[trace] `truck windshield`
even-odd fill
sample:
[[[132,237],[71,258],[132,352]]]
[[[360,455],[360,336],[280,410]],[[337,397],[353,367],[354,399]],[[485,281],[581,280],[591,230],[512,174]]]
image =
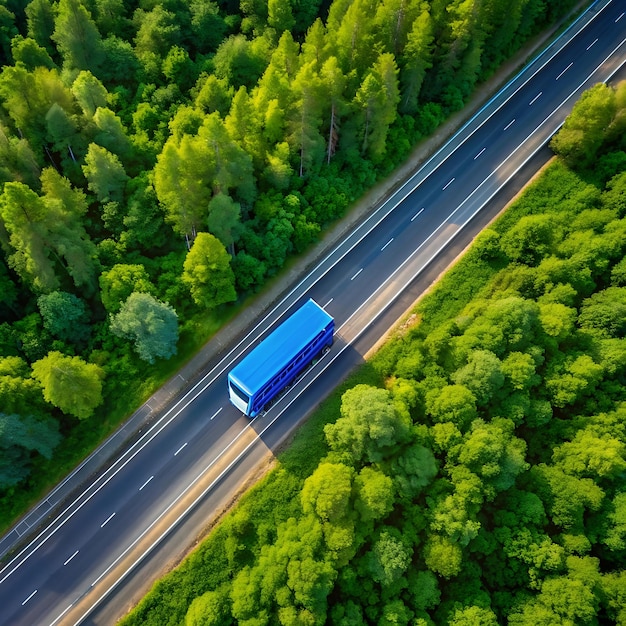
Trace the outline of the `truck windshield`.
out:
[[[240,389],[234,384],[230,380],[230,387],[234,394],[239,398],[247,405],[249,401],[249,396]]]

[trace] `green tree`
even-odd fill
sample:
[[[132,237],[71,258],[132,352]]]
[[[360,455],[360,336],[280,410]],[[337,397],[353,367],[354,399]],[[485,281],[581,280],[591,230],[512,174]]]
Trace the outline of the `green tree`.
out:
[[[319,464],[315,471],[304,481],[300,496],[303,510],[305,514],[314,514],[323,522],[338,523],[350,515],[352,511],[352,485],[354,478],[354,470],[346,465],[335,463],[323,463]]]
[[[222,304],[233,301],[237,298],[234,287],[235,277],[230,264],[230,258],[223,245],[217,238],[209,233],[198,233],[184,263],[184,269],[181,279],[189,288],[193,299],[196,304],[208,309],[212,309]]]
[[[301,67],[292,83],[295,99],[293,110],[293,116],[289,123],[291,130],[288,139],[299,155],[299,173],[300,177],[304,176],[305,170],[309,170],[315,165],[319,165],[323,151],[324,141],[319,131],[321,123],[321,111],[322,97],[321,84],[318,76],[314,69],[315,61]]]
[[[452,422],[461,430],[465,430],[469,425],[477,416],[476,399],[473,393],[465,386],[461,384],[447,385],[439,389],[430,390],[427,394],[426,399],[426,409],[434,421],[439,422]]]
[[[346,105],[344,94],[346,86],[346,78],[339,65],[336,57],[330,57],[324,63],[320,71],[320,78],[321,86],[327,98],[326,102],[329,107],[328,116],[329,114],[328,125],[329,127],[327,145],[327,164],[329,164],[332,156],[335,154],[339,137],[340,117]]]
[[[191,24],[195,45],[201,53],[214,52],[222,41],[227,30],[227,25],[220,13],[218,4],[212,1],[198,0],[191,0],[189,7],[191,14]]]
[[[104,378],[104,372],[97,364],[87,363],[78,356],[71,357],[54,350],[32,365],[33,375],[42,387],[45,400],[67,414],[82,419],[89,418],[102,401],[102,382]]]
[[[122,202],[124,195],[124,187],[128,179],[124,167],[118,157],[95,143],[90,143],[85,159],[85,163],[82,167],[89,188],[96,196],[100,202]]]
[[[514,424],[510,419],[502,418],[493,418],[489,423],[479,419],[474,421],[470,430],[464,438],[463,443],[450,450],[447,465],[461,464],[482,480],[482,488],[488,499],[493,500],[498,492],[505,491],[513,486],[518,476],[530,467],[525,458],[526,444],[524,440],[514,436]]]
[[[185,615],[184,626],[224,626],[232,623],[229,594],[229,588],[225,585],[218,589],[209,591],[197,597],[191,603]]]
[[[456,575],[460,572],[463,558],[463,553],[459,544],[452,541],[446,537],[438,535],[431,535],[424,548],[424,559],[427,566],[432,572],[448,579]]]
[[[533,266],[538,264],[541,259],[550,253],[555,239],[555,229],[554,218],[546,213],[538,215],[523,216],[512,228],[507,231],[501,239],[501,248],[510,259]]]
[[[495,393],[501,388],[504,383],[504,376],[501,361],[491,352],[487,350],[474,350],[469,356],[467,364],[456,371],[452,376],[453,381],[458,385],[464,386],[471,391],[476,399],[477,406],[486,406],[492,399]]]
[[[207,224],[209,231],[217,237],[225,247],[232,249],[233,244],[238,237],[241,227],[241,206],[225,193],[219,193],[213,197],[209,203],[209,212],[207,220]]]
[[[19,64],[31,71],[40,65],[49,69],[54,67],[54,63],[46,49],[38,44],[35,40],[29,37],[25,38],[16,35],[11,42],[11,52],[16,65]]]
[[[43,399],[41,388],[31,376],[31,368],[21,357],[15,356],[0,357],[0,405],[7,414],[31,415],[44,416],[48,408]]]
[[[413,550],[400,531],[393,527],[386,527],[381,531],[370,552],[366,556],[367,567],[373,579],[383,586],[390,586],[405,574],[411,562]]]
[[[383,460],[397,450],[399,446],[407,441],[409,437],[408,417],[399,413],[393,405],[388,391],[361,384],[345,392],[342,397],[341,416],[334,424],[327,424],[324,428],[325,435],[331,449],[350,463],[375,462]]]
[[[155,295],[155,289],[144,266],[139,264],[116,264],[108,270],[102,272],[99,278],[102,302],[107,311],[111,313],[118,312],[123,302],[135,291],[139,293],[146,293],[151,295]]]
[[[251,42],[242,34],[231,36],[220,44],[213,59],[216,76],[225,80],[236,89],[245,86],[249,89],[255,85],[266,67],[269,54],[265,43],[260,37]]]
[[[125,185],[129,178],[126,173],[120,159],[106,149],[94,143],[90,143],[82,169],[88,182],[88,187],[96,196],[100,202],[121,202],[123,198]]]
[[[553,150],[565,160],[571,167],[588,167],[594,160],[598,151],[604,140],[605,134],[616,114],[615,91],[601,82],[584,92],[574,106],[559,132],[555,135],[550,144]]]
[[[89,71],[84,70],[79,72],[72,84],[71,90],[84,113],[87,117],[93,117],[96,111],[100,107],[107,107],[107,102],[108,92],[102,83]]]
[[[354,505],[354,507],[364,522],[376,521],[384,518],[393,508],[395,492],[394,489],[394,481],[382,472],[373,468],[366,466],[359,473],[355,478],[354,485],[357,495]]]
[[[156,57],[163,57],[171,47],[181,43],[181,27],[176,15],[161,4],[156,4],[150,10],[138,9],[134,12],[133,21],[138,29],[135,38],[135,50],[140,59],[144,60],[152,55]]]
[[[130,141],[120,118],[112,111],[106,107],[98,107],[94,113],[93,120],[98,130],[95,135],[94,142],[100,145],[123,159],[131,155],[132,150]]]
[[[578,322],[582,328],[595,331],[607,337],[623,337],[626,333],[626,287],[609,287],[606,289],[595,293],[589,298],[583,301],[580,313],[578,317]]]
[[[268,25],[275,30],[279,34],[285,31],[291,31],[295,24],[295,20],[293,16],[291,4],[291,0],[268,0]]]
[[[21,416],[14,414],[0,413],[0,488],[5,489],[17,484],[29,475],[32,453],[35,452],[48,459],[52,457],[53,450],[59,444],[61,437],[58,431],[58,424],[50,419],[40,419],[30,416]]]
[[[387,135],[390,126],[397,116],[397,107],[400,97],[398,83],[398,69],[392,54],[384,53],[377,60],[365,77],[354,98],[354,104],[361,118],[361,127],[360,134],[362,138],[361,151],[374,160],[379,160],[385,152]]]
[[[78,343],[87,339],[90,333],[88,312],[84,301],[69,292],[55,291],[48,294],[40,296],[37,301],[38,307],[42,317],[45,328],[54,336],[64,341]]]
[[[55,42],[66,66],[71,69],[84,70],[90,70],[96,77],[103,60],[103,52],[101,35],[85,6],[78,0],[59,0],[55,21],[55,30],[51,37]]]
[[[400,105],[401,112],[407,114],[413,114],[417,112],[421,87],[427,72],[433,65],[432,58],[434,42],[433,22],[428,4],[422,4],[420,15],[415,19],[407,37],[407,41],[401,58],[400,77],[401,100]]]
[[[38,44],[46,49],[50,55],[54,54],[54,48],[51,41],[55,26],[55,11],[50,0],[33,0],[25,6],[28,36],[35,40]]]
[[[157,159],[154,182],[158,198],[167,210],[168,219],[173,223],[174,229],[181,234],[192,234],[202,221],[207,212],[208,205],[212,196],[218,193],[231,193],[248,202],[254,198],[255,189],[251,157],[238,144],[231,139],[222,120],[216,112],[206,117],[202,126],[196,136],[184,135],[179,142],[169,139]]]
[[[168,359],[177,352],[176,346],[178,339],[178,317],[174,309],[168,304],[159,301],[149,294],[133,292],[122,305],[118,313],[111,317],[110,329],[115,335],[133,340],[136,351],[141,359],[151,364],[158,358]]]
[[[496,614],[490,609],[473,605],[469,606],[458,607],[453,610],[447,622],[451,626],[498,626],[498,622]]]

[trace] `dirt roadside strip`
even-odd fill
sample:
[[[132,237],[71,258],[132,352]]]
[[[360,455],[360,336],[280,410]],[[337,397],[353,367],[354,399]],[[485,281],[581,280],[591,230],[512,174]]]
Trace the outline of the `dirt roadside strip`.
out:
[[[513,76],[530,60],[536,56],[553,36],[592,2],[581,0],[567,18],[529,43],[510,61],[500,68],[498,72],[478,89],[467,106],[455,114],[430,137],[419,144],[405,163],[384,180],[379,183],[354,204],[349,213],[324,235],[320,242],[304,255],[267,290],[244,311],[202,347],[200,351],[146,402],[133,413],[131,417],[43,499],[18,521],[0,540],[0,560],[3,560],[18,547],[34,535],[42,523],[61,510],[75,492],[92,477],[112,463],[135,438],[171,404],[188,390],[202,374],[208,362],[274,303],[285,290],[285,285],[291,284],[304,274],[351,230],[389,196],[469,119]]]

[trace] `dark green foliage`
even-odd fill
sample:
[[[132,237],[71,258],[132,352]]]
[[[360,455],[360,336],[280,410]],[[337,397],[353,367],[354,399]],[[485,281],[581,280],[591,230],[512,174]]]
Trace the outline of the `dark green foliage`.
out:
[[[40,419],[30,416],[22,417],[16,414],[10,414],[0,413],[0,487],[4,489],[20,482],[30,473],[31,457],[33,451],[44,457],[49,459],[61,439],[56,421],[48,418]]]

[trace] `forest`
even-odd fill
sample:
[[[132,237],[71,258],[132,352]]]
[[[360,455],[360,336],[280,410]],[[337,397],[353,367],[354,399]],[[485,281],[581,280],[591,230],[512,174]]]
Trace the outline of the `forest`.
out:
[[[551,144],[557,155],[530,187],[478,237],[459,260],[396,328],[388,342],[309,419],[267,478],[249,492],[175,571],[159,582],[123,622],[124,626],[178,624],[189,626],[337,625],[498,626],[606,625],[626,622],[626,279],[626,81],[614,88],[599,84],[584,94]]]
[[[366,189],[400,162],[414,145],[466,101],[472,90],[530,37],[568,12],[573,0],[201,0],[2,0],[0,7],[0,499],[0,527],[4,528],[150,395],[243,301],[279,272],[288,258],[305,250]]]

